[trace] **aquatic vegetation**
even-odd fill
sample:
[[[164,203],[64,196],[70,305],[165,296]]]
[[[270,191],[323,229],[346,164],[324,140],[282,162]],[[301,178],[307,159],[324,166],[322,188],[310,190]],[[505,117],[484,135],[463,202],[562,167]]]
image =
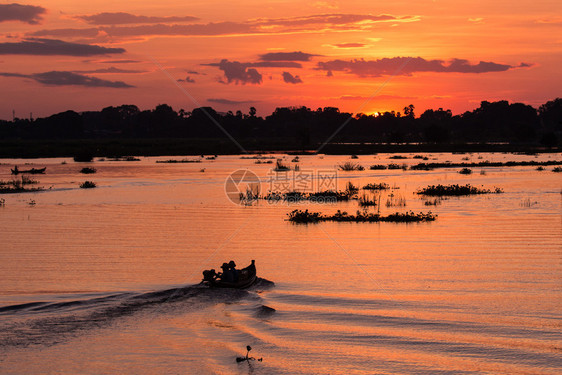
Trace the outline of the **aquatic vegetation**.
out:
[[[288,165],[284,164],[282,160],[281,159],[277,159],[275,169],[274,167],[274,171],[289,171],[290,169],[290,167]]]
[[[546,169],[542,166],[539,166],[535,169],[538,171],[542,171]]]
[[[363,171],[364,169],[364,167],[362,165],[348,161],[344,163],[339,165],[338,164],[338,168],[343,171]]]
[[[390,157],[388,158],[390,159],[407,159],[408,157],[401,155],[394,155]]]
[[[28,185],[36,184],[39,182],[36,180],[34,180],[27,176],[23,175],[19,179],[15,178],[10,181],[0,181],[0,194],[20,193],[25,192],[34,192],[44,190],[44,189],[40,187],[34,188],[25,187]]]
[[[351,195],[358,193],[359,189],[358,187],[354,185],[351,181],[348,181],[347,185],[346,183],[346,189],[345,191]]]
[[[411,166],[410,169],[415,170],[429,170],[439,168],[455,168],[462,167],[460,168],[489,167],[502,167],[525,166],[539,166],[562,165],[562,161],[557,161],[554,160],[550,161],[518,161],[496,162],[485,161],[468,163],[464,162],[458,163],[454,163],[449,161],[441,163],[421,163]]]
[[[170,159],[168,160],[157,160],[156,163],[201,163],[201,159],[182,159],[180,160]]]
[[[5,207],[5,200],[4,198],[0,198],[0,207]]]
[[[348,222],[391,222],[400,223],[421,222],[434,221],[438,217],[430,212],[426,213],[415,213],[411,211],[410,212],[402,213],[397,212],[386,216],[382,216],[377,213],[369,213],[365,211],[362,212],[358,210],[355,215],[351,215],[344,211],[344,212],[339,210],[333,215],[323,215],[318,212],[309,212],[308,209],[304,211],[298,209],[288,213],[289,218],[288,220],[295,223],[315,223],[323,221]]]
[[[240,203],[247,206],[251,205],[259,199],[259,184],[255,183],[251,184],[249,184],[246,188],[246,189],[245,193],[241,192],[239,194]]]
[[[386,207],[405,207],[406,205],[406,199],[401,195],[396,195],[392,192],[388,197],[386,203]]]
[[[254,164],[271,164],[274,162],[271,160],[263,160],[259,159],[255,161]]]
[[[390,188],[390,187],[388,184],[384,183],[370,183],[368,184],[363,186],[362,189],[367,190],[386,190]]]
[[[424,200],[424,205],[429,206],[436,206],[441,204],[442,200],[442,198],[439,198],[439,197],[432,200]]]
[[[380,201],[380,195],[370,196],[366,195],[368,194],[363,193],[358,199],[358,202],[359,206],[366,207],[371,206],[375,206],[379,205]]]
[[[386,170],[388,166],[380,164],[374,164],[376,165],[372,165],[368,168],[371,170]]]
[[[92,181],[86,181],[81,184],[80,183],[80,188],[85,188],[83,189],[89,188],[93,188],[97,187],[96,183]]]
[[[296,191],[284,192],[270,192],[266,195],[259,198],[272,202],[283,201],[291,203],[302,201],[309,201],[315,203],[335,203],[341,201],[348,201],[352,198],[353,194],[348,191],[336,191],[329,190],[325,191],[309,193]]]
[[[429,196],[456,196],[475,195],[482,194],[499,193],[503,193],[503,189],[497,188],[493,191],[489,189],[479,188],[469,185],[471,184],[461,185],[456,184],[452,185],[432,185],[417,191],[417,194]]]
[[[472,170],[468,168],[464,168],[462,169],[457,173],[461,174],[468,175],[472,174]]]
[[[557,173],[562,172],[562,167],[555,167],[552,171]]]
[[[417,155],[413,156],[413,159],[417,159],[428,160],[430,159],[426,156],[420,155]]]
[[[121,157],[117,157],[109,158],[110,161],[140,161],[140,159],[136,157],[132,156],[125,156]]]
[[[85,174],[93,174],[97,172],[96,168],[90,167],[85,167],[80,170],[80,173]]]
[[[353,159],[358,159],[358,156],[356,155],[351,155],[350,158]]]
[[[277,157],[273,156],[264,156],[260,154],[259,155],[249,156],[241,156],[240,159],[256,159],[260,160],[271,159],[277,159]]]
[[[388,169],[391,170],[403,169],[402,168],[402,166],[398,164],[392,163],[388,165]]]

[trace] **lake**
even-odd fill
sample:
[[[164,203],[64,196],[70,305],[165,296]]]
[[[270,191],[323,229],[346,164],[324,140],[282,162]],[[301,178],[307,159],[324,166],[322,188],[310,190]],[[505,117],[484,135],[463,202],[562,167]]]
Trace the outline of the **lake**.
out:
[[[403,160],[388,154],[359,156],[313,155],[299,156],[300,172],[274,173],[266,160],[241,155],[221,156],[211,160],[193,156],[197,163],[156,163],[185,157],[140,157],[140,161],[98,160],[91,163],[75,163],[70,158],[0,160],[0,181],[11,181],[10,168],[46,168],[46,174],[31,175],[45,191],[1,195],[0,218],[0,374],[118,373],[159,374],[549,374],[562,373],[562,177],[548,166],[541,172],[530,166],[472,168],[472,175],[458,174],[459,168],[443,168],[426,171],[396,169],[370,170],[369,165],[395,163],[408,166],[424,161],[416,154],[403,154]],[[297,208],[327,214],[362,211],[356,200],[334,203],[256,201],[238,205],[229,199],[238,196],[226,179],[239,169],[252,171],[261,181],[261,190],[298,187],[315,190],[331,185],[344,190],[348,182],[360,187],[368,183],[387,183],[390,189],[369,194],[379,204],[368,212],[429,212],[439,215],[435,221],[419,223],[360,223],[326,222],[299,225],[287,221],[289,212]],[[260,280],[248,290],[212,289],[199,285],[204,269],[216,268],[232,259],[242,268],[255,259]],[[521,155],[497,153],[467,154],[424,154],[428,162],[533,161],[562,160],[562,154]],[[419,189],[436,184],[466,184],[505,192],[434,200],[415,194]],[[347,172],[335,170],[344,162],[358,163],[367,169]],[[236,356],[245,356],[247,344],[253,348],[249,355],[264,360],[236,363]],[[275,155],[292,168],[294,155]],[[80,189],[79,184],[87,180],[97,183],[94,189]],[[80,174],[82,167],[96,167],[96,174]]]

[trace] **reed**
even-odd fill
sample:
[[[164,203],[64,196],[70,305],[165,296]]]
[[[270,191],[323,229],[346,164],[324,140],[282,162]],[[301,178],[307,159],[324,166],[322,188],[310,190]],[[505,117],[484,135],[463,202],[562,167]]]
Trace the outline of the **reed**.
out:
[[[343,171],[363,171],[364,169],[365,168],[361,165],[357,163],[352,163],[354,162],[347,161],[342,164],[338,165],[338,168]]]
[[[462,196],[483,194],[498,193],[503,193],[503,190],[500,188],[495,188],[493,191],[489,189],[479,188],[469,185],[471,184],[461,185],[456,184],[452,185],[432,185],[417,191],[417,194],[421,195],[432,196]]]
[[[372,165],[368,168],[371,170],[386,170],[388,166],[380,164],[374,164],[376,165]]]
[[[468,168],[464,168],[462,169],[458,172],[459,174],[468,175],[472,174],[472,170]]]
[[[388,197],[386,203],[386,207],[405,207],[406,205],[406,199],[401,195],[396,195],[392,192]]]
[[[364,193],[358,198],[358,202],[359,206],[364,207],[376,206],[378,205],[380,200],[380,196],[368,196],[368,195]]]
[[[551,171],[558,173],[562,172],[562,167],[556,167]]]

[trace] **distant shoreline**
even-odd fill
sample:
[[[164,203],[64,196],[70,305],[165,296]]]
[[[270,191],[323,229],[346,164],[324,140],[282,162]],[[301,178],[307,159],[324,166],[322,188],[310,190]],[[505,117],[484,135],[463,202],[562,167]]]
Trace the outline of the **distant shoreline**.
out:
[[[56,157],[72,157],[79,154],[89,153],[94,157],[147,156],[227,155],[267,153],[312,154],[321,145],[309,146],[304,150],[291,139],[239,139],[239,143],[245,150],[240,149],[234,142],[225,138],[203,138],[199,139],[185,138],[161,138],[157,139],[97,139],[75,140],[0,140],[0,158],[33,158]],[[532,144],[499,144],[483,143],[455,144],[451,143],[437,144],[422,143],[418,144],[343,144],[328,144],[320,150],[319,154],[354,155],[384,153],[443,153],[494,152],[517,153],[551,153],[562,152],[560,147],[549,148],[544,146]]]

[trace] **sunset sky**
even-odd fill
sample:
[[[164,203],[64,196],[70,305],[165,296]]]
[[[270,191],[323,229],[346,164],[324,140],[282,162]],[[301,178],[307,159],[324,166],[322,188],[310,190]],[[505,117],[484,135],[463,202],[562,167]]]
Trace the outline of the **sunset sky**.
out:
[[[562,95],[562,2],[558,1],[389,1],[267,1],[241,0],[237,2],[160,0],[156,1],[87,1],[53,0],[49,1],[0,2],[0,119],[11,119],[13,109],[18,117],[40,117],[70,109],[77,111],[98,110],[109,105],[136,104],[142,109],[150,109],[161,103],[170,104],[175,110],[211,106],[220,111],[240,109],[247,114],[249,106],[257,107],[258,115],[267,115],[279,106],[305,105],[312,108],[332,106],[351,112],[401,111],[406,104],[415,104],[417,116],[427,108],[449,108],[456,114],[479,106],[480,101],[506,99],[536,106]]]

